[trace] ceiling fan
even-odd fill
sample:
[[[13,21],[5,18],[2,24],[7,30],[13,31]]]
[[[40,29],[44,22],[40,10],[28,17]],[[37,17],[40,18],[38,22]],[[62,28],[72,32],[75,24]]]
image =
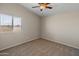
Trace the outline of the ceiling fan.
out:
[[[40,6],[35,6],[31,8],[38,8],[39,7],[41,12],[42,11],[44,10],[42,9],[50,9],[54,8],[49,6],[50,3],[38,3],[39,5]]]

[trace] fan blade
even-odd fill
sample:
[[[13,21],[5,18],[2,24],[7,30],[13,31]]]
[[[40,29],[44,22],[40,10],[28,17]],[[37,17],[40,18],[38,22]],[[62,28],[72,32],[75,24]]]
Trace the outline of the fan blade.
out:
[[[40,4],[44,4],[47,5],[51,3],[49,3],[38,3],[40,6]]]
[[[38,3],[40,5],[45,3]]]
[[[33,6],[35,7],[31,7],[34,8],[41,7],[39,6]]]
[[[45,7],[51,9],[53,8],[51,7]]]
[[[51,3],[45,3],[47,5]]]

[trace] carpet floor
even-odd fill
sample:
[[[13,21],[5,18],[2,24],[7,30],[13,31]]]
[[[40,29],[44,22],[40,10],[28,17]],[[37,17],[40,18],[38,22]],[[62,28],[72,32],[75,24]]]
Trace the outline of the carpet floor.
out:
[[[0,51],[0,56],[79,56],[79,49],[77,49],[63,45],[58,43],[49,41],[44,39],[38,39],[36,40],[35,40],[22,44],[18,46],[13,47],[8,49],[6,49],[2,51]]]

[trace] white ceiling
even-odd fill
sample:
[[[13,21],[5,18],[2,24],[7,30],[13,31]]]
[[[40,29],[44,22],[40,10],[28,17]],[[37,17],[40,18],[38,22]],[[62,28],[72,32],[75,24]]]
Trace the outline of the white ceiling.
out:
[[[45,16],[54,15],[58,13],[69,11],[79,11],[79,3],[52,3],[49,5],[53,7],[53,9],[47,9],[41,12],[39,8],[31,8],[34,6],[38,6],[38,4],[36,3],[22,3],[21,5],[25,7],[29,10],[35,13],[40,16]]]

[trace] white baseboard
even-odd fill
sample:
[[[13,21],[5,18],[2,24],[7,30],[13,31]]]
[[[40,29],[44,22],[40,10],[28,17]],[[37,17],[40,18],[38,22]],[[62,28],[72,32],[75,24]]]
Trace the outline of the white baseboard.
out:
[[[13,47],[20,45],[24,43],[26,43],[36,39],[40,39],[38,37],[34,37],[36,38],[29,39],[26,41],[20,42],[16,44],[11,45],[0,49],[0,51]]]
[[[69,44],[65,42],[62,42],[55,40],[52,39],[47,37],[42,37],[40,38],[44,39],[55,42],[65,45],[71,47],[78,49],[79,49],[79,47],[74,45]]]

